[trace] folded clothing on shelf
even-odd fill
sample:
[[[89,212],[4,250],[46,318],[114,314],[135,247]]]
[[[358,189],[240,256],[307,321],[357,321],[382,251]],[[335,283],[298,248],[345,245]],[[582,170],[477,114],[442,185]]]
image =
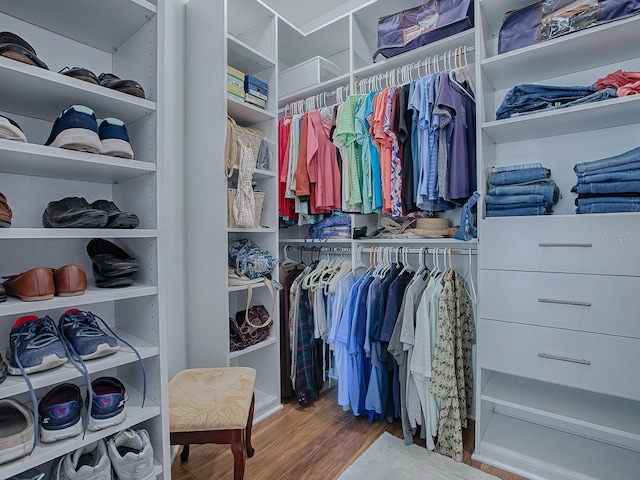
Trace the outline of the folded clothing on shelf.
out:
[[[572,187],[571,191],[578,194],[575,202],[577,214],[627,212],[640,212],[640,147],[622,153],[618,155],[588,162],[577,163],[573,168],[577,176],[577,184]]]
[[[555,205],[561,197],[558,186],[550,179],[551,171],[540,163],[497,167],[489,175],[489,188],[485,200],[487,217],[510,216],[525,216],[551,214],[553,205]]]

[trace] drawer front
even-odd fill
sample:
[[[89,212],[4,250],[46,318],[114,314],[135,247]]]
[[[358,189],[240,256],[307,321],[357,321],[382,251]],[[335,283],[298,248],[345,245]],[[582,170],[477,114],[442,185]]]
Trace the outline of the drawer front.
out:
[[[640,322],[637,315],[640,310],[640,277],[573,274],[487,270],[486,270],[480,270],[479,284],[479,316],[483,318],[520,323],[640,338]]]
[[[482,368],[592,391],[640,400],[640,384],[637,373],[640,363],[640,340],[622,337],[579,332],[489,320],[480,318],[478,333],[478,352],[479,366]]]
[[[605,214],[584,216],[553,216],[501,218],[487,219],[482,223],[479,256],[480,268],[575,273],[611,274],[616,275],[640,275],[640,217],[636,214]]]

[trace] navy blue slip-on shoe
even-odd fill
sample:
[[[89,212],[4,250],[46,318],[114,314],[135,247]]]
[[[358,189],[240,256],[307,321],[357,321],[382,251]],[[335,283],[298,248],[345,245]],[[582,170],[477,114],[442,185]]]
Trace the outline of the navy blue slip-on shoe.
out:
[[[40,438],[43,443],[50,443],[75,436],[81,433],[83,430],[81,419],[82,399],[79,387],[73,384],[65,383],[55,387],[42,397],[38,405],[38,411],[41,423],[40,434]]]
[[[65,67],[57,73],[90,83],[97,85],[99,85],[99,81],[97,77],[94,73],[87,69],[80,67]]]
[[[103,429],[123,422],[126,418],[125,407],[126,396],[124,384],[114,377],[101,377],[91,382],[92,398],[86,397],[86,403],[90,411],[88,430],[94,431]]]
[[[102,73],[99,77],[99,81],[102,86],[145,99],[145,93],[143,87],[137,82],[133,80],[123,80],[111,73]]]
[[[98,133],[98,127],[96,118],[93,110],[88,107],[81,105],[72,105],[60,114],[55,121],[50,135],[44,145],[92,153],[101,153],[102,147]]]
[[[42,220],[44,228],[98,228],[103,227],[107,224],[108,217],[107,213],[103,210],[92,207],[83,197],[67,197],[57,201],[50,202],[43,213]]]
[[[108,216],[108,220],[105,228],[136,228],[139,224],[139,219],[134,213],[128,212],[123,212],[116,206],[114,202],[104,199],[100,199],[95,201],[91,204],[92,208],[100,209],[106,212]]]
[[[133,153],[125,124],[120,120],[115,118],[98,119],[98,132],[102,147],[102,154],[129,159],[133,159]]]
[[[100,327],[93,314],[88,311],[83,311],[76,309],[70,309],[63,314],[60,318],[58,327],[62,338],[67,342],[73,355],[85,361],[113,354],[119,350],[118,342],[115,338],[105,333]]]

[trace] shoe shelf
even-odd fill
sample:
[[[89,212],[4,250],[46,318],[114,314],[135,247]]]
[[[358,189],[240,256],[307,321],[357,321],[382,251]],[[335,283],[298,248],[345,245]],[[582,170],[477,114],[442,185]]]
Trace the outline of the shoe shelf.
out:
[[[90,305],[118,300],[123,300],[153,296],[158,294],[158,287],[153,285],[147,285],[136,283],[128,287],[117,289],[99,288],[95,286],[93,278],[87,278],[88,285],[84,295],[68,297],[60,297],[56,296],[52,299],[36,302],[26,302],[16,298],[10,297],[5,301],[0,304],[0,315],[4,316],[9,315],[15,315],[30,314],[36,311],[46,311],[56,309],[65,309],[78,307],[78,305]]]
[[[127,395],[125,406],[126,418],[122,423],[97,431],[91,431],[87,430],[85,435],[80,435],[67,439],[45,444],[39,441],[32,452],[31,455],[0,466],[0,478],[7,478],[29,469],[38,467],[42,464],[53,460],[68,453],[98,440],[106,438],[128,428],[135,427],[142,422],[155,418],[161,414],[161,407],[147,397],[142,408],[142,394],[129,385],[124,383]],[[83,409],[82,415],[84,420],[86,413]],[[24,403],[32,409],[31,403]],[[86,394],[83,389],[83,399]]]
[[[109,229],[103,228],[99,229],[45,228],[13,228],[9,229],[0,229],[0,239],[70,239],[85,238],[90,239],[98,237],[102,238],[111,239],[115,238],[119,239],[130,238],[155,238],[159,235],[157,229],[146,229],[142,228],[130,229]]]
[[[156,167],[154,163],[63,149],[31,143],[25,143],[8,140],[0,139],[0,172],[24,175],[32,175],[37,172],[37,176],[104,183],[120,183],[130,179],[156,172]]]
[[[17,111],[24,115],[54,121],[63,109],[72,104],[86,105],[95,111],[97,118],[116,117],[128,125],[144,118],[157,110],[155,102],[72,78],[58,73],[18,62],[4,57],[0,57],[0,82],[3,86],[2,109],[13,113]]]
[[[3,0],[2,10],[11,15],[84,44],[89,45],[104,51],[112,51],[119,47],[144,25],[157,14],[157,6],[145,0],[111,0],[107,2],[100,0],[83,0],[82,8],[78,8],[78,2],[74,0],[57,0],[53,2],[42,2],[38,0]]]
[[[68,362],[61,366],[50,370],[30,374],[29,377],[35,390],[78,379],[84,385],[84,380],[81,374],[69,360]],[[114,354],[85,362],[90,374],[91,375],[128,364],[137,364],[139,360],[136,354],[124,343],[120,343],[120,350]],[[143,359],[157,357],[160,348],[150,343],[119,329],[112,328],[116,334],[136,348]],[[29,391],[26,381],[20,376],[8,375],[4,382],[0,385],[0,398],[6,398],[25,393]],[[151,390],[149,377],[151,372],[147,371],[147,390]],[[128,388],[127,391],[129,395],[132,388]]]

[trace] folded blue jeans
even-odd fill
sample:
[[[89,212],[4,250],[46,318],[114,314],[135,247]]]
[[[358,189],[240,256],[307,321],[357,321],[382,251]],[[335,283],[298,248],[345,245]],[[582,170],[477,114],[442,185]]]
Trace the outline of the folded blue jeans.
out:
[[[548,179],[551,175],[550,169],[543,167],[535,167],[533,168],[528,168],[519,170],[500,172],[495,172],[491,173],[488,184],[489,183],[489,187],[518,184]]]
[[[520,164],[501,166],[496,166],[492,167],[492,171],[496,173],[504,172],[509,171],[520,170],[528,168],[543,167],[542,163],[538,162],[533,163]]]
[[[595,194],[618,193],[635,193],[640,192],[640,180],[634,180],[630,181],[604,182],[596,183],[578,184],[572,187],[571,191],[580,194]]]
[[[616,182],[619,181],[629,181],[640,180],[640,169],[634,169],[636,170],[614,171],[616,172],[596,173],[586,174],[578,177],[578,184],[591,183]]]
[[[597,90],[595,85],[585,86],[562,86],[527,84],[513,86],[508,92],[496,112],[496,119],[500,120],[511,116],[535,113],[545,110],[551,110],[570,107],[586,103],[591,103],[617,97],[617,91],[614,87],[601,90]]]
[[[511,195],[486,195],[485,200],[487,205],[500,205],[521,204],[532,203],[530,204],[541,203],[545,201],[544,195],[539,194],[523,194],[521,195],[513,194]]]
[[[486,204],[486,210],[505,210],[517,208],[536,207],[541,206],[545,208],[550,212],[552,211],[552,205],[543,201],[538,202],[517,203],[505,204]]]
[[[496,210],[487,210],[486,215],[488,217],[496,217],[519,216],[526,216],[543,215],[549,213],[544,206],[531,206],[527,207]]]
[[[460,240],[468,241],[477,237],[477,229],[474,225],[474,220],[472,210],[480,197],[479,192],[475,191],[463,206],[460,221],[460,225],[453,238]]]
[[[627,197],[623,196],[605,196],[601,197],[596,197],[580,198],[576,199],[576,205],[586,205],[602,203],[609,203],[632,204],[640,204],[640,196],[631,196]]]
[[[532,183],[531,184],[498,186],[488,189],[488,195],[495,196],[516,196],[534,194],[538,194],[543,196],[545,201],[556,204],[560,197],[559,189],[554,181],[549,181],[549,185],[536,184]]]
[[[629,203],[607,202],[602,203],[593,203],[585,205],[579,204],[576,210],[576,214],[603,213],[638,212],[640,212],[640,203]]]
[[[635,164],[640,164],[640,147],[636,148],[615,156],[588,162],[577,163],[574,167],[574,172],[579,175],[581,174],[594,173],[606,173],[616,171],[621,171],[640,168]]]

